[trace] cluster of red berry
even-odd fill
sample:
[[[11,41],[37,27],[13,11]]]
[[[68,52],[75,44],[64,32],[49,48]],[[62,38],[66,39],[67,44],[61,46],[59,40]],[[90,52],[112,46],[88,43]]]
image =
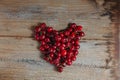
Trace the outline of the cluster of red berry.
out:
[[[55,65],[57,67],[57,71],[61,72],[63,71],[63,67],[67,66],[66,65],[70,66],[72,63],[72,62],[76,60],[76,56],[78,55],[78,50],[80,47],[79,43],[79,39],[85,35],[83,31],[82,30],[82,26],[78,26],[74,23],[71,23],[69,24],[67,29],[59,31],[55,30],[51,27],[48,27],[45,23],[42,23],[38,25],[35,28],[34,32],[35,32],[34,36],[36,40],[40,42],[40,47],[39,49],[43,55],[45,60],[50,63]]]

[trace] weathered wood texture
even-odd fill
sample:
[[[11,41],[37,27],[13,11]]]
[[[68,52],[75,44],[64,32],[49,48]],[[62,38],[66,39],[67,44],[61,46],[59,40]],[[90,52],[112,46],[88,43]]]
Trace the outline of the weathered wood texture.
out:
[[[116,44],[116,38],[114,37],[116,33],[116,25],[113,23],[111,21],[106,10],[102,5],[105,3],[104,0],[50,0],[1,0],[0,3],[0,80],[116,80],[117,75],[115,70],[117,61],[115,61],[116,52],[116,46],[119,44]],[[47,63],[40,57],[40,53],[38,49],[37,50],[38,45],[36,41],[35,40],[34,41],[32,36],[33,30],[32,31],[33,26],[37,24],[39,22],[44,22],[58,30],[66,28],[67,24],[71,22],[74,22],[78,24],[83,25],[83,30],[85,31],[86,35],[80,42],[81,46],[79,55],[78,55],[77,59],[73,64],[73,65],[64,69],[63,73],[59,73],[55,71],[53,66],[48,63]],[[111,5],[115,5],[115,1],[111,1]]]

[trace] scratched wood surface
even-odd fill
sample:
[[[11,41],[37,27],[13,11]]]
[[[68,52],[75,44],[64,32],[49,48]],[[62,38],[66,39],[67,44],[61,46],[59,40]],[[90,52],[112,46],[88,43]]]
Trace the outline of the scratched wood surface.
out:
[[[117,80],[116,77],[116,58],[116,41],[115,34],[117,34],[116,30],[116,26],[114,22],[111,21],[109,17],[110,17],[108,13],[106,13],[105,8],[101,5],[105,4],[104,0],[49,0],[1,0],[0,3],[0,80]],[[47,63],[40,57],[40,53],[38,49],[37,50],[38,44],[35,40],[34,41],[32,36],[33,30],[33,26],[40,22],[46,22],[46,24],[52,26],[56,29],[58,30],[66,28],[67,24],[71,22],[74,22],[78,24],[83,25],[83,29],[86,34],[86,35],[80,42],[81,47],[79,51],[80,51],[76,61],[74,62],[72,66],[68,67],[66,67],[62,73],[59,73],[55,71],[53,66],[48,63]],[[113,2],[111,2],[112,5],[116,4]]]

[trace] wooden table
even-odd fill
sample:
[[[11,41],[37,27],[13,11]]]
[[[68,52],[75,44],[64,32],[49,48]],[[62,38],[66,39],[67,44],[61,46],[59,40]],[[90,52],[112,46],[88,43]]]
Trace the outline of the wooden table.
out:
[[[117,8],[112,8],[112,7],[117,5],[119,7],[116,2],[118,0],[106,0],[106,2],[103,1],[105,0],[1,0],[0,3],[0,80],[118,80],[120,77],[118,74],[119,72],[118,62],[119,56],[119,42],[120,38],[118,36],[120,31],[119,20],[119,11],[117,11]],[[83,26],[83,30],[86,34],[86,36],[80,41],[81,45],[80,52],[76,60],[71,67],[66,67],[62,73],[59,73],[55,71],[53,66],[48,63],[45,62],[40,56],[40,51],[36,48],[38,47],[38,43],[34,40],[32,36],[33,30],[33,26],[40,22],[44,22],[58,30],[66,28],[68,23],[73,22],[74,22]]]

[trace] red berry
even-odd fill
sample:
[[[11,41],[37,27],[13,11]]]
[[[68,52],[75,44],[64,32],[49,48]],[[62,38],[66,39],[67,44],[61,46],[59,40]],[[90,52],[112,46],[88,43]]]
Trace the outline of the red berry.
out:
[[[73,61],[77,60],[76,59],[76,56],[72,56],[71,59]]]
[[[45,42],[50,42],[50,39],[49,38],[45,38]]]
[[[62,44],[60,42],[56,42],[55,45],[56,46],[60,46]]]
[[[80,45],[76,45],[75,48],[75,49],[79,49],[80,47]]]
[[[55,54],[51,53],[48,55],[52,58],[54,55]]]
[[[41,28],[38,26],[35,27],[35,32],[40,32]]]
[[[67,37],[70,33],[69,31],[65,31],[64,33]]]
[[[38,37],[40,38],[38,39],[43,40],[45,37],[45,35],[42,35]]]
[[[45,44],[47,45],[44,45],[44,48],[47,49],[49,48],[49,45]]]
[[[60,41],[61,39],[61,37],[59,36],[55,36],[55,40],[57,41]]]
[[[50,32],[54,29],[52,27],[48,27],[47,30],[47,32]]]
[[[59,72],[62,72],[63,70],[63,68],[61,67],[57,67],[57,71]]]
[[[42,46],[41,45],[39,49],[42,51],[44,51],[46,49]]]
[[[72,61],[67,61],[67,63],[66,64],[70,66],[72,63]]]
[[[45,45],[45,41],[41,41],[41,45]]]
[[[79,34],[81,37],[85,36],[85,34],[82,30]]]
[[[67,53],[67,51],[66,50],[62,50],[61,52],[61,56],[65,56]]]
[[[73,38],[75,37],[75,33],[73,33],[75,32],[71,33],[70,37],[71,35],[71,38]]]
[[[39,35],[37,34],[34,36],[36,40],[39,40]]]
[[[41,23],[39,26],[42,28],[46,27],[46,24],[45,23]]]
[[[79,40],[75,40],[75,45],[79,45]]]
[[[74,29],[76,26],[76,24],[75,23],[72,23],[71,22],[70,27]]]
[[[74,55],[78,55],[78,51],[76,50],[72,52],[74,52]]]
[[[59,35],[62,37],[64,37],[64,34],[61,32]]]
[[[80,31],[82,30],[82,26],[77,26],[77,30]]]

